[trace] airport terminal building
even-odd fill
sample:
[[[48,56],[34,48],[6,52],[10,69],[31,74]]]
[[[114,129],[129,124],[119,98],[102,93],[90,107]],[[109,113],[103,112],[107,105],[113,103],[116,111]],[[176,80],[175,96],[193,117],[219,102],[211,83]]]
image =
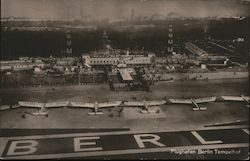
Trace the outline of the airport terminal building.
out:
[[[134,54],[129,54],[129,52],[125,53],[127,54],[122,55],[122,54],[103,55],[90,55],[92,54],[86,55],[82,55],[83,62],[91,66],[92,65],[114,65],[122,63],[122,64],[135,65],[144,65],[151,64],[155,55],[154,53],[136,55]]]

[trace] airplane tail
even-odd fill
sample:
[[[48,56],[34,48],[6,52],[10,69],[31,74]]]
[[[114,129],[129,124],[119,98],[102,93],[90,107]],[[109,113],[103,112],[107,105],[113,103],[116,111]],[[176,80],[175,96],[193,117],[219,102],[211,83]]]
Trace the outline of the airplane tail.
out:
[[[32,112],[31,114],[35,116],[48,116],[48,113],[46,112],[41,112],[43,113],[39,112]]]
[[[208,107],[200,107],[200,110],[204,110],[203,111],[208,109],[206,108]]]
[[[157,113],[157,110],[142,110],[140,111],[143,115],[144,114]]]
[[[194,111],[203,111],[207,110],[207,107],[195,107],[191,109]]]
[[[89,112],[88,115],[102,115],[104,113],[102,112]]]

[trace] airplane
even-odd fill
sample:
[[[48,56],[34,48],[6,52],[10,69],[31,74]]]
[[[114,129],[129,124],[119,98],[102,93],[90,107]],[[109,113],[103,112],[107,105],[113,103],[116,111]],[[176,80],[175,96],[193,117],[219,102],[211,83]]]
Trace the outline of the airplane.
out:
[[[45,110],[48,108],[54,108],[67,106],[70,103],[66,101],[64,102],[50,102],[46,103],[36,102],[20,101],[18,102],[19,106],[24,107],[39,108],[38,112],[32,112],[29,114],[36,116],[44,116],[48,117],[48,112]]]
[[[243,101],[247,103],[246,107],[250,107],[249,103],[250,105],[250,97],[248,96],[240,95],[242,96],[221,96],[222,99],[226,101]]]
[[[123,103],[127,106],[137,106],[142,107],[145,109],[140,111],[140,112],[144,114],[155,113],[158,111],[156,110],[150,110],[151,107],[154,106],[162,105],[166,103],[167,102],[163,100],[159,101],[147,101],[145,100],[141,101],[128,101]]]
[[[188,99],[170,99],[168,100],[172,103],[181,104],[191,104],[195,107],[191,108],[195,111],[203,110],[207,110],[207,108],[205,107],[201,107],[197,104],[202,103],[212,102],[216,101],[216,97],[204,97],[206,98],[202,98],[192,99],[194,98]]]
[[[118,106],[123,102],[121,101],[105,102],[98,103],[96,100],[94,103],[84,102],[71,102],[71,106],[68,107],[72,107],[86,108],[90,108],[94,110],[95,111],[91,112],[87,113],[90,115],[101,115],[104,113],[100,111],[98,111],[99,108],[112,107]]]

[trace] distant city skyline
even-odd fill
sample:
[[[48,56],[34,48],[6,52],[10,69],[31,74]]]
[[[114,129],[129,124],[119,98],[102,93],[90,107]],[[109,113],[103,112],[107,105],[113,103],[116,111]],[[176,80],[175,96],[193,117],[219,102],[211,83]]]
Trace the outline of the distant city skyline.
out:
[[[158,14],[165,17],[169,15],[173,15],[177,17],[221,17],[244,16],[250,16],[250,2],[241,0],[1,0],[1,17],[19,17],[35,19],[57,19],[64,20],[68,18],[73,19],[82,19],[88,17],[90,17],[95,20],[110,19],[131,18],[132,14],[134,18],[137,17],[148,17],[153,15]]]

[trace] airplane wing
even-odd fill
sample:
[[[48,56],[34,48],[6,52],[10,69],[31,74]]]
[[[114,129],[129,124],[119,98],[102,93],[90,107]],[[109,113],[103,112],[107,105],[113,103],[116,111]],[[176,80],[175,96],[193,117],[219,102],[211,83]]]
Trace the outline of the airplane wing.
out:
[[[160,101],[146,101],[146,102],[149,106],[160,105],[165,104],[167,102],[163,100]]]
[[[94,108],[95,106],[95,104],[94,103],[80,102],[71,102],[71,107],[75,107],[84,108]]]
[[[167,102],[162,100],[160,101],[146,101],[145,103],[143,101],[132,101],[124,102],[125,105],[132,106],[145,106],[145,104],[146,102],[147,105],[152,106],[157,105],[161,105],[166,103]]]
[[[46,108],[60,107],[63,107],[68,105],[70,103],[67,101],[63,101],[65,102],[54,102],[46,103]]]
[[[11,109],[11,106],[9,105],[1,105],[0,107],[0,111]]]
[[[200,98],[194,99],[196,103],[201,103],[212,102],[216,101],[216,97],[207,97],[203,98]]]
[[[171,103],[182,104],[192,104],[191,99],[169,99],[169,100]]]
[[[44,103],[35,102],[23,101],[18,101],[18,103],[20,106],[27,107],[36,108],[40,108],[44,107]]]
[[[1,105],[0,107],[0,111],[2,111],[12,109],[18,108],[21,106],[17,105]]]
[[[129,102],[124,102],[125,105],[130,106],[144,106],[144,102],[142,101],[127,101]]]
[[[228,101],[243,101],[245,100],[241,97],[237,96],[221,96],[222,99]],[[250,99],[250,97],[245,96],[245,99],[249,101]]]
[[[119,106],[121,103],[121,101],[114,101],[112,102],[106,102],[98,103],[98,108],[103,108],[108,107]]]

